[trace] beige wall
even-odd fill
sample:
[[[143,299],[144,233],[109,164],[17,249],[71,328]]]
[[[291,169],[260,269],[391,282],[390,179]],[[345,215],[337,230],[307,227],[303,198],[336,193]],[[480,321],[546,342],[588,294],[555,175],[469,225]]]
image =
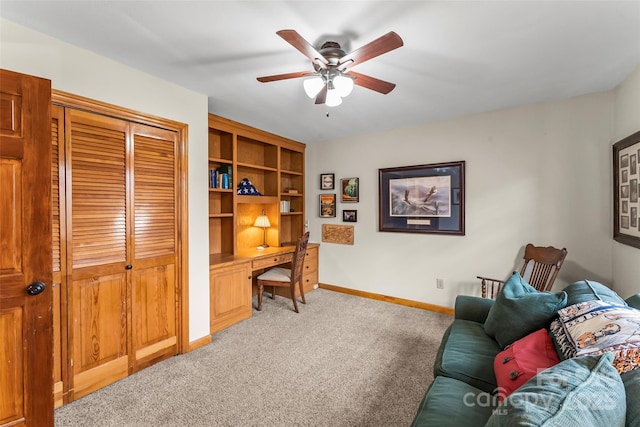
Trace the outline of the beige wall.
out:
[[[207,142],[207,97],[180,87],[71,45],[5,20],[0,19],[0,67],[6,69],[50,79],[54,89],[113,104],[134,110],[188,124],[189,139],[188,143],[189,223],[189,269],[190,291],[189,303],[190,317],[190,342],[209,334],[209,307],[208,298],[201,298],[209,293],[208,258],[208,248],[207,233],[202,231],[208,228],[207,183]]]
[[[451,307],[457,294],[479,294],[477,274],[503,278],[520,267],[524,243],[568,248],[568,257],[554,288],[586,278],[611,286],[613,277],[612,267],[610,145],[613,128],[614,92],[605,92],[552,102],[493,112],[447,121],[307,146],[307,211],[312,241],[321,241],[321,223],[341,224],[341,209],[358,209],[358,221],[355,225],[355,244],[351,246],[323,243],[320,250],[320,282]],[[466,160],[466,236],[452,236],[378,232],[378,168],[393,167],[452,161]],[[334,172],[337,178],[360,177],[360,203],[354,204],[338,203],[338,216],[335,220],[318,218],[318,174]],[[436,278],[444,278],[445,290],[436,289]]]
[[[640,130],[640,66],[615,90],[615,125],[613,142],[618,141]],[[614,289],[622,295],[627,296],[640,292],[640,249],[614,242],[613,247],[613,255]]]

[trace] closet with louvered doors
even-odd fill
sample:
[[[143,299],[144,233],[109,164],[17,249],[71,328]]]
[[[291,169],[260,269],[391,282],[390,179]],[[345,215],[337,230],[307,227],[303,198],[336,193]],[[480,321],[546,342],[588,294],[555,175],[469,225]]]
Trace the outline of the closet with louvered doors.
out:
[[[179,296],[178,281],[180,265],[178,256],[179,170],[178,135],[173,131],[76,109],[54,106],[52,133],[65,143],[58,146],[59,159],[54,159],[53,186],[55,190],[55,170],[59,175],[59,197],[54,199],[54,247],[58,244],[60,278],[59,299],[60,382],[56,382],[58,394],[61,388],[64,402],[69,402],[165,358],[177,354],[179,347]],[[56,243],[56,227],[60,233]],[[60,226],[55,227],[57,216]],[[56,199],[59,209],[56,213]]]

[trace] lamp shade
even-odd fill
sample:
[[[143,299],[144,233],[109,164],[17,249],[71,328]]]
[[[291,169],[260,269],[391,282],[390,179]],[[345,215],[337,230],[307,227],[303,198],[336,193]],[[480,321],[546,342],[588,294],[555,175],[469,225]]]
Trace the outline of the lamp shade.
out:
[[[334,77],[333,82],[335,89],[341,97],[345,97],[349,95],[353,89],[354,85],[353,79],[349,77],[342,75]]]
[[[263,213],[257,217],[254,223],[254,226],[263,228],[267,228],[271,226],[270,222],[268,217]]]
[[[314,78],[307,79],[303,81],[303,85],[305,92],[309,98],[314,98],[320,91],[324,85],[323,79],[320,77],[312,77]]]
[[[342,102],[342,100],[336,89],[331,89],[327,91],[326,102],[325,102],[328,107],[332,107],[340,105]]]

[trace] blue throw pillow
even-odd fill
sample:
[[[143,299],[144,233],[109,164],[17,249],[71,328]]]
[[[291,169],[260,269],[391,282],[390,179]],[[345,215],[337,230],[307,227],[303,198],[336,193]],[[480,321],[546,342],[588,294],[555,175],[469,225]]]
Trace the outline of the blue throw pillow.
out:
[[[568,294],[567,306],[588,301],[597,300],[618,304],[626,305],[625,301],[614,291],[606,286],[598,282],[587,280],[583,280],[573,283],[562,289]]]
[[[499,405],[486,424],[485,427],[508,426],[542,426],[625,427],[626,406],[625,389],[619,374],[612,365],[613,353],[607,353],[601,356],[587,356],[566,360],[548,369],[541,372],[518,389]]]
[[[531,333],[547,326],[558,310],[565,307],[567,302],[567,294],[563,292],[551,293],[538,291],[527,283],[518,272],[514,272],[496,298],[495,302],[492,306],[483,327],[487,334],[495,339],[502,348]]]

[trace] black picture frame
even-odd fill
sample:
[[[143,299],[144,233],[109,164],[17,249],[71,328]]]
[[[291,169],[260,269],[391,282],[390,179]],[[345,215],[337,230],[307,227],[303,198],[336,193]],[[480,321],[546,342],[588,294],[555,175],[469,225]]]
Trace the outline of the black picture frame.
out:
[[[320,190],[334,190],[335,188],[335,174],[333,173],[322,173],[324,174],[320,174]]]
[[[640,210],[640,170],[639,166],[640,152],[640,131],[639,131],[613,144],[613,192],[614,196],[613,209],[613,237],[615,241],[640,249],[640,222],[637,217]]]
[[[323,218],[329,218],[336,217],[336,193],[330,194],[319,194],[319,203],[320,207],[319,212],[319,216]]]
[[[379,169],[379,232],[394,232],[460,235],[465,235],[465,161],[449,162]]]
[[[343,216],[342,221],[345,222],[357,222],[357,210],[343,210],[342,212]]]

